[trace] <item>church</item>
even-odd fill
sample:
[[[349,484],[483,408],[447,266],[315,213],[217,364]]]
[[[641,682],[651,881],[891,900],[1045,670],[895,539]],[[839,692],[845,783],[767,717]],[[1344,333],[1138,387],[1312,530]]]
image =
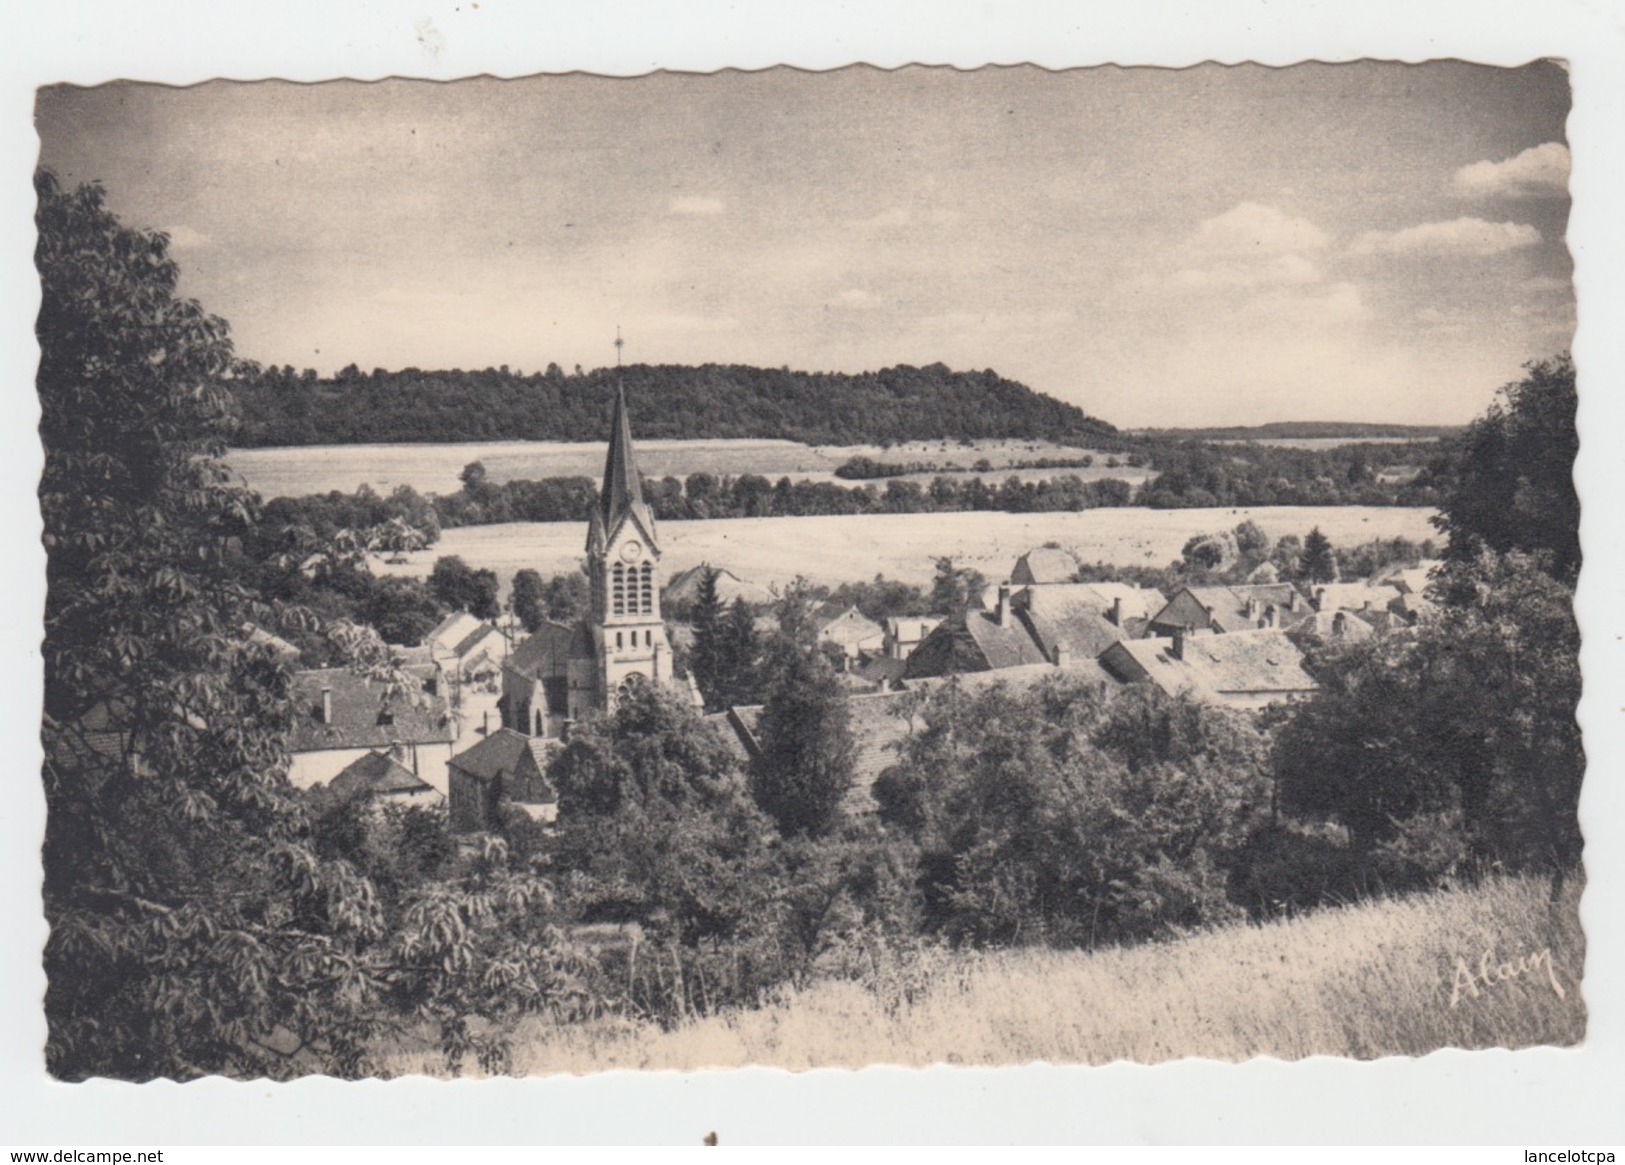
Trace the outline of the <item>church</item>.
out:
[[[585,552],[590,596],[589,614],[572,626],[548,621],[513,651],[503,666],[501,706],[502,726],[529,736],[558,740],[571,723],[587,715],[612,709],[618,692],[629,684],[650,683],[674,686],[697,707],[702,703],[693,679],[674,675],[672,650],[661,614],[661,549],[653,515],[644,498],[634,453],[624,387],[618,383],[602,488],[590,516]]]

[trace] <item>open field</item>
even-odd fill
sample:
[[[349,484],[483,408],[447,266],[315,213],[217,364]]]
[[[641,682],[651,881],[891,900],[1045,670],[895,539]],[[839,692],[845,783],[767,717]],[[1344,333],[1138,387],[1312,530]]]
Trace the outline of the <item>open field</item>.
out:
[[[1317,525],[1336,546],[1401,535],[1417,541],[1437,535],[1427,521],[1435,511],[1425,508],[1355,507],[1268,507],[1165,510],[1129,508],[1034,514],[963,512],[930,514],[794,517],[668,522],[660,526],[666,576],[706,561],[762,585],[783,585],[799,575],[824,584],[871,579],[875,574],[929,586],[935,558],[945,555],[994,579],[1006,578],[1019,555],[1050,540],[1074,549],[1084,561],[1160,566],[1176,559],[1191,535],[1230,529],[1247,518],[1256,521],[1271,538],[1304,534]],[[506,585],[516,571],[527,566],[547,575],[577,570],[583,557],[585,523],[517,523],[448,529],[434,547],[409,555],[405,564],[374,563],[377,572],[426,578],[438,556],[459,555],[472,566],[494,569]]]
[[[1419,443],[1437,439],[1424,437],[1326,437],[1304,438],[1276,437],[1257,437],[1253,438],[1235,438],[1209,439],[1209,443],[1223,445],[1246,445],[1250,444],[1302,450],[1323,450],[1363,444],[1375,445]]]
[[[504,442],[407,445],[353,445],[233,450],[227,463],[265,498],[355,490],[365,483],[384,495],[404,483],[421,492],[452,493],[460,488],[459,474],[468,463],[482,461],[492,482],[560,476],[599,476],[603,470],[605,444],[510,441]],[[916,442],[883,449],[877,446],[807,446],[790,440],[637,440],[638,466],[647,477],[685,476],[698,472],[738,476],[749,472],[776,479],[837,480],[832,471],[851,457],[861,455],[886,463],[924,461],[968,467],[984,457],[994,468],[982,477],[1003,480],[1016,471],[1026,480],[1074,473],[1088,480],[1110,477],[1138,483],[1148,476],[1145,470],[1106,467],[1109,454],[1038,441],[985,441],[966,446],[955,442]],[[1011,471],[1011,464],[1042,458],[1080,458],[1089,453],[1097,463],[1089,468]]]
[[[1325,910],[1291,920],[1218,929],[1175,942],[1096,951],[927,952],[903,975],[883,963],[863,981],[824,981],[785,994],[765,1007],[696,1019],[669,1031],[624,1018],[567,1026],[531,1019],[517,1033],[514,1068],[517,1074],[774,1066],[793,1070],[885,1064],[1152,1063],[1191,1056],[1233,1062],[1264,1055],[1292,1061],[1317,1054],[1356,1058],[1425,1054],[1438,1049],[1572,1045],[1584,1038],[1586,1011],[1581,995],[1584,949],[1575,883],[1554,907],[1541,880],[1496,878],[1480,886]],[[435,1067],[429,1053],[402,1048],[387,1063],[392,1075]]]

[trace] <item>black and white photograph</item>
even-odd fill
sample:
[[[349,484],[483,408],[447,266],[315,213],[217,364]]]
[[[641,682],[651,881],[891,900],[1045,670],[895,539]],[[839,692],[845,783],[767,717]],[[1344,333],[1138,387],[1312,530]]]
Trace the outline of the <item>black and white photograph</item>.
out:
[[[1579,559],[1564,68],[1440,62],[1237,68],[844,72],[414,82],[43,88],[37,102],[43,511],[50,572],[45,644],[47,1064],[59,1078],[537,1073],[658,1068],[1377,1056],[1582,1039],[1577,631],[1571,604]]]
[[[1231,64],[737,69],[484,76],[44,83],[33,94],[37,389],[42,621],[39,1072],[50,1081],[536,1080],[615,1073],[1336,1061],[1584,1048],[1589,1037],[1586,789],[1603,776],[1581,705],[1581,496],[1574,481],[1592,372],[1571,354],[1578,323],[1570,180],[1588,161],[1567,130],[1577,88],[1570,62],[1536,52],[1516,65],[1450,57]]]

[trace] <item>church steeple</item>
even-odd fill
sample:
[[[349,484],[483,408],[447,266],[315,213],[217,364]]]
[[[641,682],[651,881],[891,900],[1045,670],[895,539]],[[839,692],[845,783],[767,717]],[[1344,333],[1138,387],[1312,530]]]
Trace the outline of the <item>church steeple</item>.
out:
[[[606,461],[603,486],[600,497],[603,519],[607,529],[612,530],[627,513],[635,508],[647,512],[641,488],[641,479],[635,463],[630,426],[623,385],[618,378],[614,413]]]

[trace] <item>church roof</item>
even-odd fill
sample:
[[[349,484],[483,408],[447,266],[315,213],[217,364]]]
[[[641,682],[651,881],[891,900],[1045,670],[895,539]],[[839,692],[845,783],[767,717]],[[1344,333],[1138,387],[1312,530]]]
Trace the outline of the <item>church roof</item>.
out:
[[[590,658],[596,653],[590,629],[584,620],[572,625],[547,620],[509,655],[504,664],[504,668],[534,679],[541,679],[564,674],[569,658]]]
[[[629,518],[636,521],[646,538],[653,542],[655,535],[654,519],[642,494],[641,479],[635,461],[628,413],[623,385],[618,382],[603,483],[600,493],[596,522],[589,522],[588,552],[599,549],[614,537],[620,526]]]

